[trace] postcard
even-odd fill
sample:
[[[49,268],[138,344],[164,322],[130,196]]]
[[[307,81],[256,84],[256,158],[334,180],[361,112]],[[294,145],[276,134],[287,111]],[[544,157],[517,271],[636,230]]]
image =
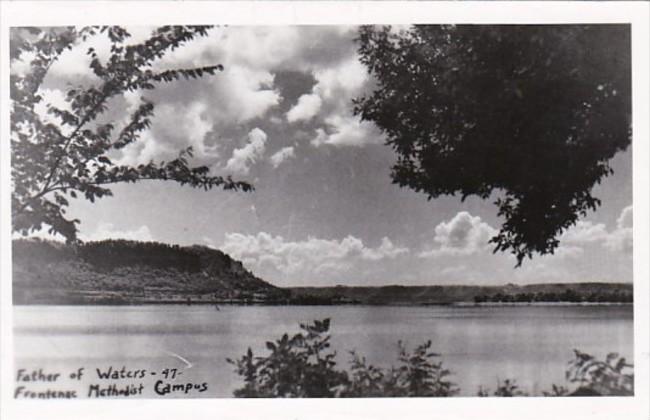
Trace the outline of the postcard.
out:
[[[648,416],[648,239],[648,52],[647,3],[637,2],[8,2],[2,8],[2,419],[57,418],[368,418],[503,418],[640,419]]]

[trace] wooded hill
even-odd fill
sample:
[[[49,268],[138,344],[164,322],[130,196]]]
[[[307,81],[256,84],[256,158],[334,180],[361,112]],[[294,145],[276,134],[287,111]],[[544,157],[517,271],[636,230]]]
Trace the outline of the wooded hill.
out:
[[[245,303],[272,301],[285,298],[287,292],[261,280],[245,269],[240,261],[236,261],[221,251],[201,246],[182,247],[153,242],[141,242],[122,240],[108,240],[71,246],[51,241],[21,239],[13,241],[13,295],[15,304],[54,303],[66,304],[83,303],[159,303],[222,302]]]

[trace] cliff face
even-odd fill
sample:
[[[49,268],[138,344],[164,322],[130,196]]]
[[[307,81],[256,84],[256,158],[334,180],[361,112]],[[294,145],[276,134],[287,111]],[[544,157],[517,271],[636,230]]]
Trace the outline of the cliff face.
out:
[[[252,302],[282,300],[286,292],[256,277],[244,268],[242,264],[220,251],[201,246],[183,247],[150,242],[146,243],[122,240],[110,240],[70,246],[48,241],[34,240],[14,240],[13,245],[13,274],[14,304],[44,303],[123,303],[192,302]]]

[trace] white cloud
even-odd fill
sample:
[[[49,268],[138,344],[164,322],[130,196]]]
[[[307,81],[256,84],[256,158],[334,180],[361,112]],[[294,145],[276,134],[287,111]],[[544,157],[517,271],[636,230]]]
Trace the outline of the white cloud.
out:
[[[480,217],[472,215],[465,211],[461,211],[447,222],[444,221],[436,226],[434,241],[437,244],[429,250],[421,252],[419,256],[423,258],[447,256],[471,255],[489,249],[488,240],[498,232],[488,224],[482,221]]]
[[[629,205],[622,210],[620,215],[617,221],[617,229],[632,228],[633,226],[633,206]]]
[[[603,223],[596,224],[590,221],[579,221],[561,235],[560,240],[562,244],[560,248],[564,247],[566,243],[573,248],[577,248],[585,246],[589,244],[600,244],[606,249],[611,252],[619,252],[625,254],[631,254],[633,247],[633,231],[632,227],[633,213],[633,209],[631,205],[623,209],[617,220],[616,228],[609,232]]]
[[[617,221],[617,227],[605,241],[604,246],[609,250],[615,252],[621,252],[628,255],[631,255],[633,250],[633,207],[631,205],[623,209]]]
[[[287,121],[291,123],[294,122],[308,120],[315,116],[321,108],[322,102],[320,96],[313,94],[305,94],[299,97],[297,104],[287,112]]]
[[[321,128],[316,130],[316,137],[311,140],[311,144],[316,147],[325,144],[336,146],[355,146],[359,147],[368,144],[376,143],[382,138],[371,123],[366,122],[362,122],[356,117],[350,115],[340,114],[333,114],[324,119],[324,121],[329,132]]]
[[[595,224],[589,221],[578,221],[577,223],[562,234],[560,238],[561,242],[572,244],[582,244],[601,241],[605,240],[608,235],[607,229],[604,224]]]
[[[170,83],[158,83],[155,89],[143,93],[156,106],[151,129],[143,132],[140,140],[113,156],[122,164],[137,164],[174,158],[179,150],[192,146],[199,163],[214,168],[224,167],[216,145],[224,134],[227,139],[235,138],[263,123],[256,119],[265,118],[274,123],[306,121],[313,125],[310,129],[322,134],[313,141],[313,145],[354,146],[381,142],[381,136],[373,125],[352,116],[351,98],[356,96],[367,86],[369,79],[364,67],[357,59],[353,39],[356,28],[340,26],[314,27],[219,27],[209,31],[209,36],[197,38],[169,53],[154,63],[154,70],[223,64],[224,71],[195,80],[181,80]],[[89,60],[86,52],[89,47],[94,47],[103,61],[109,56],[110,44],[104,35],[93,38],[65,53],[52,69],[49,85],[61,88],[67,84],[86,84],[99,82],[88,68]],[[316,81],[310,92],[302,92],[295,104],[281,120],[271,111],[280,105],[283,99],[276,86],[275,75],[282,71],[297,71],[311,74]],[[116,124],[117,133],[140,100],[140,93],[128,94],[116,100],[106,114],[111,120],[121,122]],[[128,28],[138,41],[145,39],[152,28]],[[235,166],[245,172],[248,165]]]
[[[205,115],[207,104],[197,101],[188,106],[183,112],[178,112],[176,105],[164,103],[156,107],[151,128],[142,132],[138,141],[132,143],[122,149],[117,163],[130,165],[145,164],[153,160],[167,160],[175,158],[181,148],[192,147],[196,157],[200,159],[213,159],[219,156],[217,146],[209,146],[204,143],[205,135],[211,130],[211,124],[207,119]],[[130,113],[136,109],[140,102],[139,95],[126,96],[128,107]],[[119,128],[120,129],[125,125],[124,121]]]
[[[53,234],[49,233],[49,229],[46,225],[39,230],[31,232],[27,235],[23,235],[18,232],[12,232],[12,240],[19,239],[29,239],[36,238],[44,240],[54,241],[59,242],[65,242],[65,237],[57,233]]]
[[[557,247],[552,255],[561,258],[578,258],[584,256],[584,248],[577,246],[565,245],[561,245]]]
[[[364,248],[362,254],[362,258],[369,260],[376,261],[386,258],[395,258],[400,255],[408,253],[408,248],[395,246],[389,238],[383,236],[380,247],[374,249],[370,248]]]
[[[258,128],[255,128],[248,133],[248,142],[244,147],[234,150],[231,158],[227,162],[225,170],[244,175],[248,174],[251,166],[261,158],[265,151],[265,147],[267,139],[266,133],[262,130]]]
[[[116,229],[112,223],[100,223],[92,234],[86,235],[80,235],[80,239],[87,241],[98,241],[106,239],[122,239],[138,241],[154,241],[153,236],[148,226],[143,225],[136,229],[128,230],[122,230]]]
[[[248,235],[237,233],[231,233],[226,235],[222,250],[234,258],[242,260],[247,266],[257,269],[271,269],[286,275],[297,275],[309,277],[309,275],[349,270],[356,265],[365,262],[375,262],[386,259],[393,259],[408,252],[407,248],[396,246],[387,237],[383,238],[380,246],[374,248],[366,246],[361,239],[352,236],[348,236],[340,240],[331,240],[312,237],[302,241],[289,241],[280,236],[273,236],[265,232],[261,232],[256,235]]]
[[[143,92],[147,99],[155,105],[155,112],[150,129],[142,133],[141,139],[122,150],[116,158],[123,164],[139,164],[154,160],[168,160],[175,157],[180,150],[192,145],[197,159],[202,160],[201,164],[214,165],[219,157],[214,140],[218,140],[220,129],[229,130],[238,125],[244,133],[251,128],[241,125],[263,116],[282,100],[280,92],[274,88],[274,71],[261,61],[255,64],[250,47],[260,40],[258,32],[242,31],[241,38],[235,35],[228,37],[237,42],[224,45],[221,41],[224,33],[238,32],[225,27],[211,31],[208,37],[194,39],[153,63],[154,72],[165,69],[224,64],[225,70],[212,76],[207,75],[195,80],[179,80],[172,83],[157,83],[154,90]],[[92,38],[69,51],[64,52],[52,68],[45,85],[60,87],[70,84],[99,84],[89,68],[89,58],[86,53],[89,47],[95,48],[102,62],[109,56],[110,45],[105,36],[101,35]],[[129,116],[139,104],[141,92],[129,92],[122,97],[111,100],[111,106],[105,115],[116,122],[116,133],[125,125]],[[151,28],[126,28],[134,34],[134,40],[141,41],[149,35]],[[227,48],[244,48],[250,56],[246,60],[237,52]],[[273,50],[265,53],[273,56]]]
[[[89,47],[94,49],[101,63],[105,64],[110,56],[110,51],[111,43],[107,36],[103,35],[97,35],[89,38],[85,41],[74,47],[68,50],[64,50],[58,58],[52,65],[50,69],[50,74],[54,76],[77,82],[74,79],[80,77],[89,78],[98,83],[101,80],[88,68],[92,58],[87,54]]]
[[[234,122],[242,123],[263,116],[271,108],[279,104],[281,97],[280,92],[272,88],[274,81],[274,76],[270,71],[253,69],[233,64],[222,73],[212,78],[212,90],[208,91],[212,98],[212,104],[216,106],[216,110],[221,110],[221,122]]]
[[[72,110],[70,106],[66,101],[64,92],[58,89],[40,88],[38,93],[43,99],[34,106],[34,110],[44,124],[53,124],[58,127],[63,135],[71,133],[73,127],[67,127],[65,129],[61,123],[61,120],[48,112],[48,106],[52,106],[59,109],[68,111]]]
[[[27,74],[31,69],[31,61],[36,58],[36,53],[31,51],[23,51],[17,59],[11,62],[10,67],[10,74],[19,76],[23,76]]]
[[[283,162],[295,156],[294,146],[289,146],[281,149],[275,153],[269,158],[274,168],[278,168]]]
[[[631,255],[633,250],[633,232],[631,228],[624,228],[622,229],[617,229],[610,234],[607,238],[604,243],[605,248],[612,252],[619,252],[625,254]]]
[[[361,120],[352,113],[351,100],[363,91],[369,80],[365,67],[358,60],[354,55],[334,65],[317,68],[312,73],[317,82],[313,87],[311,93],[303,95],[299,98],[298,103],[287,114],[287,120],[291,122],[313,119],[320,111],[321,117],[318,121],[319,126],[315,130],[315,136],[311,141],[312,146],[330,145],[339,147],[346,146],[361,146],[383,142],[383,138],[373,124]]]
[[[314,86],[313,90],[322,97],[327,100],[341,100],[346,103],[348,98],[340,94],[357,93],[363,86],[369,77],[363,64],[361,64],[356,56],[352,56],[348,60],[341,62],[338,66],[321,69],[314,72],[314,76],[318,83]]]

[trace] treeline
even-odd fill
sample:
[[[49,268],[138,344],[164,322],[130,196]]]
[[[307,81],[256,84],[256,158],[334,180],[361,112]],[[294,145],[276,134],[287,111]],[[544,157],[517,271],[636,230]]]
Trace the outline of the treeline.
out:
[[[374,287],[362,286],[308,287],[294,287],[289,289],[293,298],[303,298],[307,301],[328,304],[340,304],[357,303],[369,305],[442,305],[463,302],[576,302],[632,302],[633,284],[626,283],[582,282],[569,284],[563,283],[554,283],[519,285],[509,284],[489,286],[467,285],[451,285],[411,286],[395,285]]]
[[[474,303],[485,303],[489,302],[496,303],[521,303],[546,302],[550,303],[555,302],[582,303],[580,302],[591,303],[633,303],[633,296],[631,292],[618,291],[610,292],[603,292],[581,293],[572,289],[568,289],[562,292],[518,293],[513,294],[503,293],[497,293],[493,295],[479,295],[474,297]]]

